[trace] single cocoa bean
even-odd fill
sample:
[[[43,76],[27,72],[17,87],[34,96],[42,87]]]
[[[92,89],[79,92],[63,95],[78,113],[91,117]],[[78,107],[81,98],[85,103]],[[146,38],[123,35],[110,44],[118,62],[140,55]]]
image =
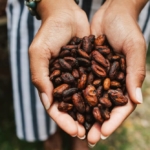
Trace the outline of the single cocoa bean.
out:
[[[77,69],[73,69],[72,74],[74,78],[78,79],[80,77],[79,73]]]
[[[73,93],[72,100],[72,101],[75,107],[78,111],[78,112],[83,113],[85,112],[85,103],[83,98],[80,93],[75,93],[74,95]]]
[[[82,48],[85,52],[89,54],[91,52],[92,48],[91,39],[89,37],[85,36],[82,41]]]
[[[97,65],[92,65],[91,67],[94,73],[99,77],[106,77],[106,71],[101,67]]]
[[[103,82],[103,86],[104,90],[109,90],[111,81],[110,82],[110,78],[105,78]]]
[[[72,71],[72,68],[70,64],[68,63],[63,59],[59,59],[59,63],[64,70]]]
[[[62,95],[64,96],[62,97],[67,97],[72,95],[78,91],[78,89],[76,88],[72,88],[65,90]]]
[[[115,105],[120,106],[127,104],[128,100],[128,98],[127,97],[123,95],[123,93],[117,90],[109,90],[108,92],[109,96]]]
[[[85,118],[83,114],[77,112],[76,116],[77,116],[76,119],[77,117],[77,121],[81,124],[84,124],[85,120]]]
[[[98,46],[102,46],[104,43],[106,38],[105,35],[102,35],[98,36],[95,40],[95,45]]]
[[[87,80],[87,75],[86,74],[82,74],[80,79],[78,81],[78,89],[80,89],[80,90],[85,88]]]
[[[61,101],[58,105],[59,112],[60,111],[66,112],[72,109],[73,107],[73,105],[68,103],[62,102]]]
[[[88,85],[83,92],[84,97],[87,101],[90,106],[96,106],[98,102],[96,91],[95,87],[92,85]]]
[[[90,57],[86,52],[81,49],[77,49],[79,50],[77,51],[80,56],[87,59],[90,59]]]
[[[112,105],[111,101],[107,98],[105,97],[101,97],[99,100],[99,101],[103,106],[108,107],[108,108],[112,106]]]
[[[111,80],[116,78],[119,67],[119,62],[115,61],[114,61],[111,67],[109,72],[109,76]]]
[[[67,73],[63,73],[61,76],[61,77],[65,84],[66,83],[74,83],[75,82],[75,78],[73,77],[71,73],[65,72]]]
[[[63,92],[68,89],[69,89],[70,86],[67,84],[63,84],[59,86],[54,89],[53,92],[54,97],[61,97]]]
[[[93,115],[97,122],[98,121],[101,125],[104,121],[104,119],[103,119],[100,111],[98,107],[94,107],[93,110]]]

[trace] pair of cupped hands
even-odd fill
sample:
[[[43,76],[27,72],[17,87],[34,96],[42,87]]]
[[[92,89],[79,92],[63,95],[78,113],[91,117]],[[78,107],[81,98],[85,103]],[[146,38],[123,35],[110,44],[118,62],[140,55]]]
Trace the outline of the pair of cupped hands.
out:
[[[49,78],[49,64],[50,60],[58,55],[61,47],[65,45],[70,41],[72,37],[76,36],[81,38],[85,36],[89,36],[91,34],[97,37],[101,34],[105,34],[110,44],[116,52],[124,54],[126,58],[126,66],[127,64],[126,73],[127,71],[126,80],[126,84],[128,93],[129,101],[125,106],[117,107],[112,110],[110,119],[104,122],[102,126],[98,123],[94,124],[88,133],[87,138],[89,144],[94,146],[100,139],[104,139],[111,135],[132,112],[135,109],[136,105],[142,103],[143,99],[142,98],[141,88],[145,75],[146,44],[140,29],[137,23],[137,19],[141,9],[145,6],[144,0],[143,3],[138,0],[139,4],[135,3],[135,1],[129,0],[107,0],[104,4],[95,14],[90,24],[84,11],[72,0],[57,0],[57,2],[53,0],[42,0],[38,5],[37,10],[42,20],[42,24],[31,45],[29,49],[30,66],[31,72],[32,81],[38,90],[42,102],[50,117],[55,121],[57,125],[70,135],[74,137],[76,136],[82,139],[85,138],[85,131],[84,127],[77,122],[72,119],[67,113],[60,112],[57,108],[57,103],[53,103],[53,99],[52,94],[53,90],[53,86]]]

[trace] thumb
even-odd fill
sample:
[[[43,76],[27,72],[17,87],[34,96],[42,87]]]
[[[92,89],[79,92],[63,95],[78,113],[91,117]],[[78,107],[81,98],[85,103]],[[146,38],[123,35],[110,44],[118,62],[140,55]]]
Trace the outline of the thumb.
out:
[[[49,78],[49,67],[50,59],[57,56],[61,47],[67,43],[71,38],[71,30],[68,29],[68,31],[66,34],[66,26],[61,23],[51,20],[47,20],[49,21],[44,22],[41,27],[34,39],[29,49],[30,68],[31,72],[31,78],[34,85],[35,85],[39,92],[42,102],[46,109],[48,109],[50,106],[52,102],[52,95],[53,87],[51,82]],[[60,23],[61,25],[61,26],[59,25]],[[44,98],[47,97],[49,98]]]
[[[126,85],[129,96],[132,101],[137,104],[141,104],[143,101],[143,99],[141,89],[143,81],[144,81],[146,68],[145,69],[146,53],[146,46],[144,38],[142,38],[142,34],[141,36],[136,36],[140,38],[136,39],[133,39],[135,40],[129,41],[129,40],[124,43],[123,51],[126,57],[126,66],[127,64],[126,73],[127,73],[126,78]]]

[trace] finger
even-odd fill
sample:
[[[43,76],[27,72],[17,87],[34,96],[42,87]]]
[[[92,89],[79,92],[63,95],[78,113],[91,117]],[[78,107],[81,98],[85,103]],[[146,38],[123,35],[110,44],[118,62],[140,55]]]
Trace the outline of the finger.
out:
[[[77,22],[76,35],[77,37],[82,38],[85,36],[89,36],[90,34],[90,26],[86,15],[84,11],[81,12],[83,13],[78,12],[76,12],[81,14],[76,14],[77,20],[79,19],[79,15],[81,19],[82,18],[81,20]]]
[[[77,129],[78,129],[77,137],[82,140],[86,138],[85,131],[85,127],[84,129],[83,125],[79,124],[76,120]]]
[[[137,36],[133,38],[128,37],[126,38],[131,40],[133,41],[126,40],[126,42],[124,44],[123,51],[126,57],[126,66],[127,64],[126,73],[127,71],[126,80],[126,85],[128,93],[129,96],[131,100],[135,103],[139,104],[143,102],[142,94],[141,89],[141,87],[145,77],[145,70],[146,50],[146,45],[144,39],[141,34],[142,33],[136,32],[136,34],[132,33]]]
[[[43,104],[46,105],[45,108],[48,109],[52,101],[52,96],[51,98],[53,87],[49,79],[49,63],[51,58],[57,56],[62,46],[67,44],[67,43],[71,38],[71,29],[68,27],[66,27],[65,23],[55,20],[56,21],[51,20],[47,20],[49,21],[44,22],[38,33],[34,39],[34,40],[31,45],[29,51],[30,65],[31,75],[32,81],[37,88],[41,96]]]
[[[91,128],[89,132],[88,133],[87,139],[90,147],[94,147],[99,140],[100,140],[101,134],[101,126],[97,121]]]
[[[127,104],[124,106],[116,107],[112,110],[110,119],[106,121],[102,124],[101,131],[101,139],[105,139],[113,133],[122,123],[131,113],[135,108],[136,106],[137,105],[133,103],[129,100]]]
[[[60,128],[73,137],[77,136],[78,134],[78,127],[76,123],[71,116],[70,117],[67,113],[61,112],[58,110],[58,105],[59,104],[55,103],[47,110],[48,113],[51,117],[56,123]]]

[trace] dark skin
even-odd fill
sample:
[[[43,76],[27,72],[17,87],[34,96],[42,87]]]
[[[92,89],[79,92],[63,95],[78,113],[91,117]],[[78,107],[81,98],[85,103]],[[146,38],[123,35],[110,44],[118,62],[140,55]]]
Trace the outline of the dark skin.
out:
[[[49,79],[49,62],[51,58],[58,56],[61,47],[65,45],[69,42],[71,38],[75,36],[82,37],[92,34],[96,35],[96,37],[104,33],[107,37],[109,42],[116,52],[122,53],[126,56],[127,68],[127,75],[126,80],[128,95],[130,99],[128,104],[122,107],[118,107],[114,108],[111,114],[111,118],[107,121],[101,126],[97,123],[93,125],[93,126],[89,132],[87,138],[88,142],[94,146],[100,139],[111,135],[132,112],[135,109],[136,105],[142,103],[142,99],[141,88],[145,75],[145,68],[146,46],[143,36],[141,32],[137,23],[137,19],[139,14],[141,10],[144,6],[148,0],[121,0],[123,1],[115,0],[107,0],[103,6],[99,9],[93,17],[91,24],[89,24],[88,20],[84,12],[77,6],[73,0],[57,0],[57,3],[52,0],[42,0],[38,5],[38,11],[40,15],[42,20],[42,24],[30,47],[29,52],[32,81],[37,88],[38,89],[41,100],[49,115],[63,130],[72,136],[84,137],[85,133],[83,126],[74,121],[68,114],[60,112],[57,108],[57,104],[53,102],[52,94],[53,88],[52,84]]]

